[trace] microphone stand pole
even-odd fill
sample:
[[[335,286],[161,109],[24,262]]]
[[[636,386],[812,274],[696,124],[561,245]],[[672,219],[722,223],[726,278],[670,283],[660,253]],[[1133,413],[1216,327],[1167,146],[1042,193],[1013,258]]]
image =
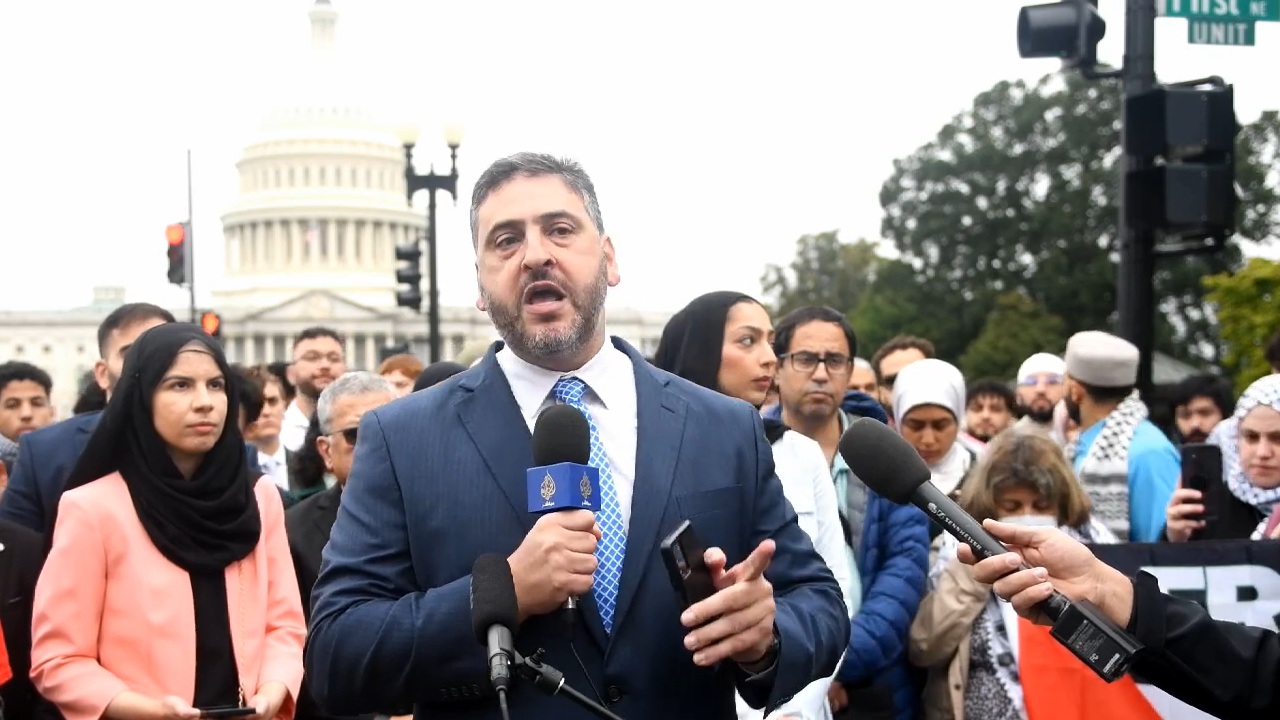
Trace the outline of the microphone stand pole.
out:
[[[562,672],[540,661],[544,650],[539,649],[531,657],[524,657],[513,651],[515,658],[514,667],[518,676],[533,683],[535,687],[550,695],[562,694],[584,709],[605,720],[621,720],[623,719],[574,689],[566,683]]]

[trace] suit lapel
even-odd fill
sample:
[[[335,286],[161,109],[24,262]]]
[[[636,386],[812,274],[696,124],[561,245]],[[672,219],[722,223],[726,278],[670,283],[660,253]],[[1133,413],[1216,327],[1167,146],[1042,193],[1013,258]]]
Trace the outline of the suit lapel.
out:
[[[630,355],[635,369],[637,404],[637,458],[629,527],[614,624],[614,637],[624,621],[663,530],[660,526],[672,488],[684,433],[687,403],[668,388],[670,377],[649,365],[639,353],[623,343],[617,345]]]
[[[488,471],[506,496],[526,534],[531,530],[536,517],[527,511],[526,466],[532,456],[531,435],[504,374],[495,359],[495,352],[492,347],[475,372],[463,373],[460,387],[464,392],[456,403],[459,420],[477,449]]]

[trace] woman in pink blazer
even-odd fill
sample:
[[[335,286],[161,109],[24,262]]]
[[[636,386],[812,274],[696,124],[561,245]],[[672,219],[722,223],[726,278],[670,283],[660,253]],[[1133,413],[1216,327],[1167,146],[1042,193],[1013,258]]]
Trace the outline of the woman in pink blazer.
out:
[[[246,720],[291,719],[303,671],[304,620],[284,528],[282,502],[270,479],[250,482],[244,443],[237,429],[238,397],[226,387],[232,375],[218,344],[192,324],[161,324],[141,335],[125,356],[122,376],[60,500],[47,559],[35,593],[31,676],[37,689],[70,720],[156,720],[200,717],[202,709],[240,707]]]

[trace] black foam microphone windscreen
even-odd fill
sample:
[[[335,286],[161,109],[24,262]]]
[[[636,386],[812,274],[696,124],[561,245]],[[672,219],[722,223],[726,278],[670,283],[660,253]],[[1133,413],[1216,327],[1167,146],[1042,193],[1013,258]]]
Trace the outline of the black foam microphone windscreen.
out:
[[[482,644],[487,643],[489,631],[495,625],[505,627],[513,631],[519,626],[519,606],[509,562],[499,554],[486,554],[480,556],[473,565],[470,591],[473,631],[478,642]]]
[[[537,418],[532,437],[532,452],[535,466],[548,466],[564,463],[588,465],[591,451],[590,428],[584,413],[569,405],[554,405],[543,411]]]
[[[885,424],[872,418],[854,418],[839,442],[839,453],[856,476],[877,493],[898,504],[911,504],[914,491],[931,479],[931,472],[920,456],[901,435]]]

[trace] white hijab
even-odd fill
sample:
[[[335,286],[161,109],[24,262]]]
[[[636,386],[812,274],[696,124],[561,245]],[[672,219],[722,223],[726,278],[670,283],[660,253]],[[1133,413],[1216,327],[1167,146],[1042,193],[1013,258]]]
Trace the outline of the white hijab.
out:
[[[901,428],[903,419],[912,409],[925,405],[939,406],[952,413],[958,425],[963,419],[966,402],[966,388],[963,375],[954,365],[938,359],[924,359],[909,364],[900,371],[894,384],[892,399],[896,427]],[[930,465],[934,485],[945,494],[955,490],[973,462],[973,455],[957,439],[938,462]]]
[[[1250,481],[1242,464],[1239,446],[1239,424],[1248,413],[1257,407],[1266,406],[1280,412],[1280,374],[1272,374],[1259,379],[1248,387],[1237,402],[1233,416],[1219,423],[1210,436],[1210,442],[1217,444],[1222,449],[1224,479],[1231,493],[1240,500],[1258,509],[1267,518],[1280,501],[1280,488],[1266,489],[1257,487]],[[1254,531],[1252,539],[1260,539],[1266,522],[1265,518]]]

